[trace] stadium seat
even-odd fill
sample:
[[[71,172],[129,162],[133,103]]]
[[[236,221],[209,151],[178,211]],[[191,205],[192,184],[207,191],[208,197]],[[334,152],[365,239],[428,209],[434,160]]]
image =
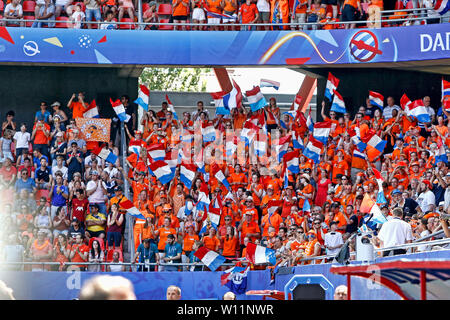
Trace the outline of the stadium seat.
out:
[[[40,189],[38,190],[37,191],[35,196],[35,200],[39,201],[41,197],[45,197],[48,201],[49,195],[49,190],[45,189]]]
[[[25,0],[22,5],[23,11],[25,13],[33,13],[34,15],[35,6],[35,2],[33,1]]]
[[[24,20],[34,20],[35,17],[33,16],[24,16]],[[25,21],[25,26],[27,27],[31,27],[33,23],[32,21],[27,21],[26,23]]]
[[[55,24],[55,28],[68,28],[67,21],[69,21],[69,18],[67,17],[61,17],[61,16],[56,18],[56,21],[63,21],[61,22],[56,22]]]
[[[408,1],[406,5],[406,8],[404,9],[414,9],[415,7],[413,3],[413,1]]]
[[[0,0],[0,11],[3,11],[4,9],[4,4],[2,0]]]
[[[171,4],[163,3],[162,3],[158,6],[157,13],[159,15],[168,15],[168,16],[172,15],[172,8]]]
[[[119,25],[119,29],[135,29],[134,20],[130,18],[121,18],[123,19],[119,22],[128,22],[131,24],[121,24]]]
[[[159,30],[173,30],[173,25],[160,25],[159,28]],[[162,23],[168,23],[169,21],[169,19],[160,19],[159,22]]]

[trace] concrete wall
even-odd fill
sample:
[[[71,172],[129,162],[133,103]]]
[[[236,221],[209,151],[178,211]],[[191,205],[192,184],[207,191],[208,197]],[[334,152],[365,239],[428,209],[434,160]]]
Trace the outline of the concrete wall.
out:
[[[88,102],[95,98],[100,107],[100,115],[106,117],[111,116],[113,112],[109,102],[109,97],[116,98],[123,94],[127,94],[134,98],[137,94],[137,86],[138,80],[136,73],[132,75],[128,73],[123,74],[123,69],[113,68],[63,67],[40,67],[18,66],[0,66],[0,119],[5,119],[6,112],[13,109],[16,113],[16,123],[25,122],[30,126],[34,119],[35,112],[39,110],[40,101],[45,101],[48,106],[55,101],[59,101],[64,107],[64,111],[70,113],[69,109],[65,107],[73,92],[84,91]]]

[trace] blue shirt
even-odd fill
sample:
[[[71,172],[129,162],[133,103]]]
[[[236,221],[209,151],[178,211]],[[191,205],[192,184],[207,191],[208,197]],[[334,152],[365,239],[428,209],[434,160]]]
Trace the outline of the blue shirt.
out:
[[[39,116],[42,115],[44,116],[44,122],[48,124],[49,122],[49,118],[51,115],[49,111],[45,111],[45,113],[41,113],[43,112],[40,110],[38,112],[37,110],[35,117],[39,119]]]
[[[21,193],[19,192],[23,189],[25,189],[30,192],[34,191],[33,190],[33,187],[35,187],[35,181],[31,178],[29,178],[25,181],[24,182],[22,178],[20,178],[16,181],[15,185],[15,189],[16,193]]]
[[[52,192],[52,200],[51,204],[54,206],[59,206],[57,207],[63,206],[66,204],[66,200],[63,196],[62,193],[67,193],[68,195],[68,189],[67,187],[63,185],[59,187],[61,189],[61,193],[59,195],[57,192],[58,185],[55,185]]]
[[[154,256],[158,253],[158,249],[156,244],[154,243],[150,243],[148,248],[144,248],[144,244],[141,243],[138,247],[137,251],[139,254],[139,263],[144,263],[146,259],[149,259],[149,263],[155,263],[156,261],[156,256]]]
[[[179,243],[175,243],[173,244],[166,244],[166,246],[164,250],[165,253],[165,257],[173,257],[177,256],[177,254],[182,253],[182,248],[180,244]],[[181,262],[181,258],[180,257],[179,261],[173,261],[175,262]]]
[[[41,165],[40,162],[42,158],[46,159],[47,163],[49,163],[48,158],[47,156],[43,155],[39,158],[33,157],[33,163],[36,164],[37,168],[38,169],[39,169]]]

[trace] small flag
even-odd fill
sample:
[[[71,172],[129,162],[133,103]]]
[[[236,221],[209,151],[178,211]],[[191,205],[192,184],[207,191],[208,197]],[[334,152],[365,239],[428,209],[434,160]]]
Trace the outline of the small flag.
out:
[[[304,156],[314,161],[314,163],[319,163],[320,161],[320,154],[322,153],[323,143],[315,139],[314,137],[310,136],[309,141],[303,153]]]
[[[337,87],[339,83],[339,79],[335,77],[329,72],[325,90],[325,96],[329,99],[327,100],[332,101],[332,96],[337,88]]]
[[[99,118],[98,106],[97,108],[95,98],[90,104],[86,110],[83,114],[83,117],[86,118]]]
[[[434,10],[441,15],[443,15],[449,11],[450,9],[450,1],[448,0],[437,0],[435,1]]]
[[[225,271],[221,276],[221,284],[227,286],[230,290],[232,292],[238,295],[246,293],[247,283],[247,278],[248,272],[250,269],[250,265],[246,268],[237,266],[229,269]]]
[[[236,108],[237,108],[241,107],[242,103],[242,93],[240,88],[234,80],[232,80],[232,90],[228,93],[223,96],[223,101],[224,107],[231,111]]]
[[[218,268],[226,261],[226,258],[211,250],[203,246],[202,246],[194,253],[194,257],[195,256],[203,262],[210,270],[214,272]]]
[[[267,87],[271,87],[277,90],[278,90],[280,86],[280,82],[275,81],[266,79],[261,79],[260,82],[260,88]]]
[[[246,95],[251,108],[251,111],[254,112],[265,107],[267,104],[267,102],[260,90],[259,86],[255,86],[252,90],[246,91]]]
[[[361,204],[360,208],[360,212],[365,213],[369,213],[372,215],[371,220],[377,223],[381,224],[387,221],[386,217],[383,214],[376,203],[372,200],[368,194],[366,193]]]
[[[102,159],[113,164],[115,164],[118,158],[113,152],[106,148],[103,148],[99,147],[95,149],[92,152],[101,158]]]
[[[324,144],[326,144],[328,140],[330,134],[332,123],[331,121],[322,121],[324,122],[319,122],[314,124],[313,137]]]
[[[297,136],[297,132],[294,130],[293,129],[291,134],[292,136],[293,148],[295,149],[299,149],[304,150],[304,145],[303,140],[302,138]]]
[[[138,93],[138,97],[134,102],[144,109],[146,111],[148,111],[149,99],[149,89],[144,85],[140,85],[139,88]]]
[[[409,107],[411,103],[410,99],[408,98],[406,94],[403,94],[400,100],[400,104],[401,108],[407,112],[408,112],[409,108]]]
[[[178,117],[174,107],[167,94],[166,95],[166,100],[168,104],[168,110],[172,112],[174,120],[178,120]]]
[[[268,263],[272,265],[276,264],[275,250],[271,249],[258,245],[249,242],[246,248],[246,256],[247,260],[254,264],[263,264]]]
[[[180,181],[187,187],[185,188],[191,189],[193,180],[194,180],[196,173],[196,166],[192,164],[181,163],[180,168]]]
[[[150,164],[148,167],[153,173],[156,177],[163,185],[170,182],[173,179],[174,175],[170,167],[165,161],[159,160]]]
[[[144,220],[146,219],[144,215],[136,208],[130,200],[126,199],[127,200],[121,200],[119,204],[121,208],[125,209],[128,214],[136,218],[142,219]]]
[[[369,97],[371,104],[377,106],[382,109],[383,109],[384,103],[384,96],[379,93],[373,91],[369,91]]]
[[[445,97],[450,97],[450,82],[443,79],[442,80],[442,90],[441,88],[442,94],[442,99],[440,100],[444,101]],[[449,2],[450,4],[450,1]]]
[[[110,102],[117,116],[120,120],[122,122],[128,122],[131,117],[130,115],[126,114],[125,108],[124,107],[120,100],[112,101],[112,99],[110,99]]]
[[[366,150],[369,161],[373,162],[384,150],[387,143],[387,141],[381,139],[375,132],[370,130],[366,135],[363,140],[363,142],[367,144]]]
[[[283,159],[289,171],[296,174],[300,172],[299,165],[299,154],[298,150],[297,150],[286,153],[283,158]]]
[[[340,113],[346,113],[346,109],[344,101],[341,95],[336,91],[334,91],[334,96],[332,105],[330,110],[333,111]]]
[[[224,92],[216,92],[214,93],[210,93],[212,98],[213,98],[216,109],[216,114],[229,115],[230,113],[230,112],[229,108],[225,107],[223,98]]]
[[[220,214],[218,214],[211,211],[218,210],[214,208],[209,208],[209,213],[208,211],[205,215],[204,213],[205,220],[203,220],[203,224],[201,229],[199,233],[199,235],[201,235],[207,232],[208,226],[209,225],[215,229],[217,230],[218,226],[220,222]]]
[[[278,144],[275,145],[275,150],[277,157],[278,161],[281,162],[283,158],[286,153],[290,143],[292,136],[291,135],[287,135],[287,136],[282,137],[278,140]]]
[[[216,131],[213,125],[208,123],[202,123],[201,133],[202,133],[204,143],[205,142],[211,142],[216,140]]]
[[[415,117],[418,121],[423,123],[427,123],[431,122],[431,120],[430,116],[427,111],[427,110],[424,105],[422,99],[421,99],[413,101],[409,106],[407,111],[406,109],[406,111],[407,115]]]

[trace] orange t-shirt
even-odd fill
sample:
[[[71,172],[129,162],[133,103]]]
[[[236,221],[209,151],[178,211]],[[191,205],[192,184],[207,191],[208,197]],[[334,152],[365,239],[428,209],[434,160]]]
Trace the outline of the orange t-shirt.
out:
[[[242,23],[251,23],[255,18],[258,12],[258,10],[255,4],[253,3],[252,2],[249,6],[245,3],[243,3],[240,8],[240,12],[242,17]]]
[[[249,224],[247,221],[244,221],[242,225],[241,236],[241,243],[244,243],[244,239],[247,233],[260,233],[260,229],[258,225],[255,221],[251,221]],[[256,239],[255,237],[251,237],[250,241],[254,242]]]
[[[220,245],[220,240],[215,236],[211,238],[210,236],[206,236],[203,238],[203,242],[206,248],[211,249],[209,250],[217,251]]]
[[[238,247],[238,239],[235,237],[231,237],[228,241],[226,237],[224,237],[223,246],[223,250],[222,255],[226,257],[235,257],[236,255],[236,251]]]
[[[159,239],[158,246],[158,250],[164,250],[166,245],[168,235],[171,234],[176,235],[176,230],[172,228],[169,228],[168,231],[165,227],[161,227],[163,228],[158,229],[159,233]]]
[[[344,3],[344,7],[347,4],[352,6],[357,9],[358,7],[358,3],[360,3],[360,0],[345,0]]]
[[[220,6],[221,0],[217,0],[215,1],[211,0],[207,0],[207,4],[209,8],[210,11],[214,13],[222,13],[222,10]]]
[[[278,234],[279,229],[280,225],[283,221],[282,217],[277,213],[275,213],[269,218],[268,214],[264,216],[261,220],[261,225],[265,225],[263,227],[263,232],[262,236],[265,237],[269,236],[268,230],[270,226],[271,226],[275,228],[275,232]]]
[[[46,136],[41,128],[37,129],[35,134],[34,141],[35,144],[47,144],[50,140],[50,127],[48,124],[44,123],[43,124],[46,130],[49,134],[49,136]],[[37,123],[33,126],[33,130],[35,129],[38,123]]]
[[[73,101],[70,105],[69,108],[72,109],[72,118],[83,118],[83,115],[85,111],[85,108],[82,103],[77,101],[78,102]]]
[[[173,8],[173,16],[186,16],[188,13],[188,1],[186,0],[181,0],[181,2],[175,7],[177,0],[173,0],[172,2]],[[182,4],[185,3],[186,5]]]
[[[198,235],[194,234],[192,235],[188,234],[185,234],[183,241],[183,250],[184,252],[188,251],[192,251],[193,246],[196,240],[197,242],[199,239]]]

